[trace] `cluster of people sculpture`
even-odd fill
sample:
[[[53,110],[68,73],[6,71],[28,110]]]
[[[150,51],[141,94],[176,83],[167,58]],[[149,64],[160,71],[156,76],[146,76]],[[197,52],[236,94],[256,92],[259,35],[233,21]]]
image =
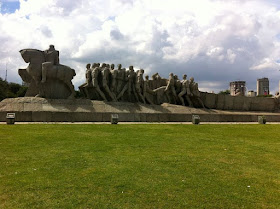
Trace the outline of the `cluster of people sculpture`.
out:
[[[200,98],[200,93],[197,84],[192,76],[188,81],[187,79],[187,75],[183,75],[183,79],[179,80],[178,76],[170,73],[168,79],[163,78],[157,73],[153,74],[151,80],[149,80],[149,76],[144,74],[144,70],[140,69],[135,71],[133,66],[129,66],[128,70],[118,63],[116,70],[114,64],[98,63],[86,64],[86,71],[85,75],[86,79],[85,83],[79,87],[80,91],[89,99],[98,100],[111,101],[115,102],[119,101],[132,102],[140,102],[146,104],[161,104],[167,102],[167,103],[193,107],[194,105],[199,106],[204,108],[204,104]]]
[[[144,70],[140,69],[135,71],[133,66],[129,66],[128,71],[119,63],[116,70],[114,64],[98,63],[86,64],[86,82],[78,88],[88,99],[118,102],[140,102],[146,104],[158,104],[167,103],[193,107],[194,106],[205,107],[200,97],[200,93],[198,89],[198,85],[192,77],[187,81],[187,75],[183,75],[183,79],[179,80],[178,76],[170,73],[168,79],[163,78],[157,73],[153,74],[150,81],[148,75],[144,75]],[[30,64],[26,69],[19,69],[19,73],[22,78],[29,86],[26,96],[33,96],[51,98],[66,98],[73,99],[75,94],[74,86],[71,81],[75,75],[75,70],[67,66],[59,64],[59,51],[55,50],[54,45],[50,45],[49,49],[42,51],[35,49],[24,49],[20,51],[21,55],[25,62]]]

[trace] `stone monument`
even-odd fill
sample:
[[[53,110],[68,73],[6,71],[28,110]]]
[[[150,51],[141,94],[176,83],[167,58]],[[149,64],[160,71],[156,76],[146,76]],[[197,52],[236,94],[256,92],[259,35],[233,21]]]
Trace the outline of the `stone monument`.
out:
[[[150,80],[144,69],[135,69],[132,65],[128,67],[128,70],[118,63],[116,70],[114,64],[102,63],[87,64],[85,71],[85,83],[79,86],[79,90],[84,96],[84,98],[74,99],[75,92],[72,80],[75,75],[75,70],[67,66],[60,64],[59,53],[52,44],[48,49],[44,51],[33,49],[26,49],[20,50],[21,56],[28,65],[26,69],[19,69],[19,74],[24,82],[29,84],[28,90],[24,98],[12,98],[3,100],[0,104],[0,121],[5,121],[7,113],[15,113],[15,121],[52,122],[78,122],[87,121],[110,122],[113,114],[118,114],[118,121],[163,122],[182,122],[191,121],[193,115],[199,115],[200,121],[217,122],[246,122],[257,121],[257,115],[265,115],[268,121],[280,122],[280,98],[264,98],[240,96],[221,95],[199,91],[198,84],[192,76],[188,81],[186,73],[180,81],[178,76],[171,72],[168,78],[164,78],[157,73],[153,74]]]
[[[29,64],[26,69],[19,69],[19,74],[24,82],[28,83],[29,87],[25,96],[29,96],[42,97],[53,99],[73,99],[75,95],[75,91],[72,82],[73,77],[76,75],[74,70],[67,66],[63,65],[59,63],[59,52],[55,50],[54,46],[50,44],[50,48],[44,51],[39,50],[35,49],[23,49],[19,51],[24,61]]]

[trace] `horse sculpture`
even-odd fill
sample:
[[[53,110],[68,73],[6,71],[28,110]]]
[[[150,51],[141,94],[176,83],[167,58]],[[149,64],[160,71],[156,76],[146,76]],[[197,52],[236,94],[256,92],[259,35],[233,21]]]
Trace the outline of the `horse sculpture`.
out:
[[[66,98],[70,99],[75,97],[75,93],[74,87],[71,81],[76,74],[74,70],[67,66],[63,65],[54,65],[50,62],[46,62],[46,60],[44,52],[36,49],[24,49],[20,51],[21,55],[25,62],[30,64],[26,69],[20,69],[19,73],[23,80],[28,83],[33,83],[37,89],[38,94],[33,95],[37,97],[58,98]],[[46,71],[47,79],[46,83],[41,83],[42,77],[42,71]],[[67,90],[63,92],[61,89],[63,84],[66,85]],[[60,95],[58,95],[60,91]]]

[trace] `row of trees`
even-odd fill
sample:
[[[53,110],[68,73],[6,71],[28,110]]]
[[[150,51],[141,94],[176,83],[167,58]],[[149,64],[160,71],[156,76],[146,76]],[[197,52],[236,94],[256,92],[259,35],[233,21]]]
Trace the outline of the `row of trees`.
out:
[[[0,101],[1,101],[6,98],[7,98],[23,97],[24,96],[27,90],[27,87],[16,83],[10,82],[8,82],[4,80],[0,77]]]

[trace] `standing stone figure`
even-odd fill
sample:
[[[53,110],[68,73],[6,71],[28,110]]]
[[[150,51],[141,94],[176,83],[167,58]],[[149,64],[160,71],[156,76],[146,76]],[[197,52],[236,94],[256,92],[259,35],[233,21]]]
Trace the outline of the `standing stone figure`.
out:
[[[108,85],[109,82],[110,70],[108,67],[105,67],[102,71],[102,85],[105,91],[110,97],[112,101],[117,101],[116,95],[112,92],[111,91]]]
[[[86,67],[86,71],[85,75],[86,79],[86,82],[79,87],[80,90],[88,99],[89,97],[88,89],[91,85],[92,87],[92,82],[91,67],[90,69],[91,64],[87,64]],[[93,66],[97,63],[95,63],[91,66]]]
[[[128,95],[130,99],[130,101],[133,101],[133,96],[135,97],[137,102],[139,102],[138,96],[137,95],[135,86],[136,80],[136,74],[134,70],[133,66],[129,66],[129,69],[127,73],[128,83]]]
[[[110,68],[111,80],[110,78],[111,83],[110,84],[110,88],[111,92],[113,92],[116,96],[118,92],[117,91],[117,82],[118,70],[114,69],[114,64],[111,64]]]
[[[125,84],[125,75],[126,77],[125,69],[122,69],[122,65],[120,64],[118,64],[117,75],[116,79],[117,81],[117,95],[119,95],[123,88]]]
[[[182,84],[181,87],[181,91],[178,95],[179,98],[183,106],[185,106],[185,104],[183,96],[185,95],[185,97],[190,107],[194,106],[193,105],[190,99],[189,95],[191,95],[191,92],[189,86],[189,81],[187,80],[187,76],[185,73],[183,76],[183,79],[181,83]]]
[[[145,102],[146,104],[145,99],[142,93],[143,91],[144,81],[143,77],[144,71],[143,69],[140,69],[137,74],[135,87],[136,89],[137,96],[139,96],[139,97],[145,105]]]
[[[133,96],[135,97],[137,102],[139,101],[138,97],[136,93],[135,85],[136,77],[136,73],[134,71],[133,66],[129,66],[129,70],[126,73],[126,80],[127,82],[120,93],[119,94],[117,98],[118,99],[119,99],[123,96],[126,91],[128,92],[129,101],[133,102]],[[131,94],[132,93],[134,94]]]
[[[181,91],[181,82],[176,74],[175,76],[174,74],[174,83],[175,89],[177,96]]]
[[[145,99],[146,99],[149,104],[154,104],[154,103],[150,97],[149,98],[148,94],[152,94],[153,96],[156,95],[156,91],[155,93],[154,91],[150,89],[149,84],[149,76],[147,75],[146,74],[145,78],[143,90],[143,95]]]
[[[44,51],[44,52],[46,60],[45,64],[46,63],[51,63],[53,65],[59,65],[59,51],[55,50],[55,49],[54,45],[50,45],[49,47],[50,48]],[[42,78],[41,82],[43,83],[46,82],[47,72],[47,68],[42,68]],[[44,64],[43,62],[42,65]]]
[[[85,75],[86,79],[86,85],[85,83],[84,87],[89,87],[92,83],[91,84],[92,78],[91,72],[92,74],[90,66],[92,65],[89,64],[87,64],[86,67],[86,71]],[[96,63],[93,63],[92,66],[92,70],[93,69],[96,67]]]
[[[176,105],[176,100],[177,96],[175,88],[175,82],[173,73],[171,73],[170,72],[169,77],[168,83],[165,89],[165,93],[166,92],[169,103],[172,104],[172,100],[173,100]],[[170,93],[171,95],[173,99],[172,98],[171,100]]]
[[[200,97],[200,93],[198,87],[198,85],[195,81],[194,83],[194,78],[192,77],[190,78],[190,82],[189,84],[191,93],[193,98],[197,100],[198,100],[198,101],[203,108],[205,108],[204,104],[203,103],[203,102]]]
[[[101,74],[100,70],[101,72],[101,68],[98,65],[100,64],[97,64],[96,67],[95,66],[92,70],[91,78],[92,76],[92,86],[103,100],[106,101],[107,101],[106,97],[102,91],[101,91],[98,81],[99,75]]]

